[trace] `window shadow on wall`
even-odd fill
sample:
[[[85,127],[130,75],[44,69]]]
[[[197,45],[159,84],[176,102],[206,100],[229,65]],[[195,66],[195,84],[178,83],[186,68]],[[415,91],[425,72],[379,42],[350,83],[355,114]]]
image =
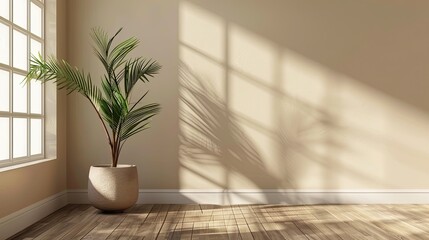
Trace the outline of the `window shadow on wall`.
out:
[[[274,4],[265,8],[261,2],[251,1],[247,5],[241,1],[226,2],[194,1],[181,1],[179,5],[179,61],[181,61],[179,81],[180,148],[179,157],[180,164],[179,175],[181,188],[260,189],[271,189],[278,194],[283,189],[329,189],[390,188],[415,183],[410,177],[405,181],[392,180],[391,176],[398,174],[415,177],[424,175],[425,158],[429,153],[422,144],[425,132],[429,132],[426,115],[406,104],[414,104],[414,99],[402,99],[406,91],[397,94],[401,84],[400,78],[393,79],[398,85],[390,86],[385,82],[390,73],[377,79],[369,66],[365,66],[364,74],[358,75],[352,71],[361,68],[357,63],[352,70],[334,61],[329,62],[330,54],[339,55],[344,54],[349,46],[355,44],[355,40],[348,37],[334,44],[325,45],[326,38],[318,41],[305,34],[313,34],[309,29],[301,29],[297,26],[326,27],[325,22],[296,22],[303,17],[297,13],[313,14],[314,9],[304,3],[270,1]],[[412,156],[413,165],[405,166],[405,156]],[[277,195],[266,192],[265,200]],[[338,57],[334,59],[345,59],[350,63],[356,60]],[[339,30],[345,31],[342,26],[333,25]],[[332,21],[330,17],[324,16],[325,21]],[[424,105],[415,105],[424,111]],[[362,56],[354,56],[358,59],[367,59]],[[282,9],[290,14],[284,16]],[[293,192],[283,195],[294,196]]]

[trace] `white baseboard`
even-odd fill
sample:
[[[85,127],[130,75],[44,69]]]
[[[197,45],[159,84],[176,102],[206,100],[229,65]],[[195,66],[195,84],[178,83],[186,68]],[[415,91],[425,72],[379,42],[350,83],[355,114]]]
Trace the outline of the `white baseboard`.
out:
[[[388,189],[364,190],[291,190],[287,189],[281,190],[261,190],[257,189],[235,190],[217,190],[181,189],[183,190],[171,189],[140,189],[139,194],[138,203],[179,204],[215,204],[219,205],[232,204],[429,204],[429,189],[411,189],[392,190]],[[78,190],[69,190],[68,195],[69,203],[82,204],[88,204],[87,190],[80,189]]]
[[[12,236],[22,230],[38,221],[52,213],[68,204],[67,195],[67,191],[63,191],[42,200],[24,208],[0,219],[0,239],[5,239]]]

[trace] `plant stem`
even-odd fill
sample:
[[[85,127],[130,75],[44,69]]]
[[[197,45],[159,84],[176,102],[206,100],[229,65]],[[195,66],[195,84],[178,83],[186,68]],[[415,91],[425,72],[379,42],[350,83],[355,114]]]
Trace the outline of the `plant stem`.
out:
[[[105,133],[108,138],[109,144],[112,149],[112,140],[107,128],[99,112],[94,104],[91,99],[87,96],[87,97],[89,100],[92,106],[95,110],[97,114],[97,115],[101,122],[103,126]]]

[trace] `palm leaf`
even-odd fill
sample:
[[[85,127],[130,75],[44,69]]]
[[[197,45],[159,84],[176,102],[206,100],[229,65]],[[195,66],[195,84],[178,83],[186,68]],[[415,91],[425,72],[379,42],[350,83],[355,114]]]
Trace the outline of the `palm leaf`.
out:
[[[131,91],[138,80],[142,80],[143,82],[148,81],[148,77],[152,77],[160,71],[161,67],[156,61],[152,60],[147,60],[142,58],[138,58],[131,61],[131,60],[126,63],[124,69],[124,85],[125,95],[128,97]]]
[[[92,103],[97,104],[101,96],[101,92],[98,89],[92,82],[90,75],[85,75],[85,73],[72,66],[63,60],[57,60],[51,57],[45,61],[40,54],[38,57],[33,56],[30,65],[30,69],[25,79],[28,83],[31,79],[35,79],[44,82],[53,81],[57,83],[58,89],[66,89],[70,93],[76,91],[80,93],[90,100]]]
[[[148,121],[160,111],[160,105],[155,103],[151,103],[141,107],[129,112],[124,119],[120,133],[120,140],[123,141],[135,134],[142,131],[148,125]]]

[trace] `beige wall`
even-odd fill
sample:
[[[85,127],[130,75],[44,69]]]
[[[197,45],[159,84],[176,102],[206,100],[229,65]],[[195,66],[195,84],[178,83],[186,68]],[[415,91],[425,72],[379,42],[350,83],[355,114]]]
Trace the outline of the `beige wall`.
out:
[[[0,173],[0,188],[1,192],[0,199],[1,204],[0,211],[0,218],[19,210],[48,197],[65,190],[66,186],[65,181],[65,159],[59,159],[47,162]]]
[[[141,54],[158,60],[164,67],[161,74],[144,88],[151,88],[149,100],[161,103],[164,111],[153,120],[152,128],[127,143],[122,155],[122,162],[138,164],[141,188],[256,188],[271,189],[282,188],[315,189],[428,188],[429,149],[426,144],[429,134],[429,98],[426,93],[429,88],[429,32],[427,28],[429,21],[427,1],[415,1],[411,4],[400,0],[364,1],[331,0],[320,2],[303,0],[245,0],[194,1],[188,0],[132,0],[126,1],[74,0],[68,2],[68,57],[72,63],[96,75],[102,72],[101,66],[92,54],[88,35],[91,27],[100,26],[112,33],[121,26],[125,27],[122,37],[133,35],[142,40]],[[85,188],[89,165],[109,162],[108,148],[98,121],[88,103],[79,95],[69,95],[67,105],[68,187],[72,189]]]
[[[57,129],[56,134],[57,140],[56,153],[57,159],[50,161],[37,164],[8,171],[0,172],[0,218],[26,207],[32,204],[62,191],[66,190],[66,120],[66,95],[62,92],[58,92],[57,96]],[[64,0],[56,1],[46,0],[46,11],[50,14],[55,14],[55,8],[57,13],[57,41],[56,45],[57,51],[57,55],[62,58],[66,58],[65,16],[66,12]],[[51,44],[52,38],[46,40]],[[52,15],[48,18],[55,17],[55,15]]]

